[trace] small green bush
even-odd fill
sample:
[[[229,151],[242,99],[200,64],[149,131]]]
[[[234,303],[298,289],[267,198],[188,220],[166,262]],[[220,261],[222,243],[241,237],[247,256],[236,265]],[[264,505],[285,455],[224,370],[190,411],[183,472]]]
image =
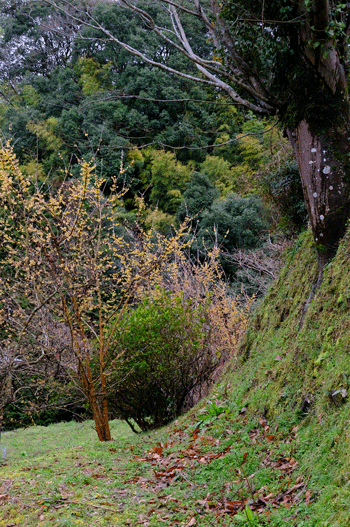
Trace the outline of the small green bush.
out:
[[[271,226],[269,211],[265,208],[261,200],[257,196],[242,197],[231,192],[224,198],[215,199],[210,206],[198,215],[195,238],[191,246],[192,254],[204,260],[207,249],[217,245],[223,250],[220,259],[220,264],[227,278],[237,286],[237,291],[241,289],[242,280],[237,275],[238,265],[225,256],[239,250],[255,249],[261,246]],[[188,210],[192,213],[193,209]]]
[[[112,365],[109,381],[109,406],[115,417],[126,420],[133,429],[133,420],[144,431],[162,426],[178,416],[183,410],[191,405],[191,399],[208,386],[212,372],[218,364],[218,359],[211,351],[209,346],[210,332],[206,311],[209,303],[205,301],[202,305],[195,305],[193,301],[184,299],[184,295],[172,297],[163,290],[156,299],[146,298],[135,309],[131,309],[122,317],[113,352],[109,358]]]
[[[200,226],[203,230],[203,237],[207,244],[214,240],[225,250],[229,252],[239,249],[251,249],[257,247],[261,242],[262,236],[269,231],[270,223],[268,212],[264,207],[262,202],[257,196],[242,197],[231,192],[225,199],[218,199],[214,201],[210,208],[204,216]]]

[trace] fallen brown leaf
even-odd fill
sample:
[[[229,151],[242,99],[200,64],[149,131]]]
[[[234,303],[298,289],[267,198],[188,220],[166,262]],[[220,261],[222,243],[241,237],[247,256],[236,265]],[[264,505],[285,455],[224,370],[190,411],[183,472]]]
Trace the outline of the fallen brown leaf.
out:
[[[305,494],[306,498],[306,505],[309,506],[311,502],[312,494],[313,493],[309,490],[307,490]]]

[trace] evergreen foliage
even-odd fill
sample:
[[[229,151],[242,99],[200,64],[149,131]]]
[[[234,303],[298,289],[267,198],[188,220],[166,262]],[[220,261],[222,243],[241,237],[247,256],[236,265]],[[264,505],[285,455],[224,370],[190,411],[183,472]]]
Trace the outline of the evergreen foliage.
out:
[[[231,193],[224,199],[218,199],[214,201],[210,208],[203,216],[201,226],[203,230],[203,235],[205,240],[211,239],[221,247],[229,251],[241,248],[251,248],[257,246],[263,234],[267,232],[269,227],[268,215],[261,201],[258,197],[244,197]]]
[[[183,199],[178,210],[177,215],[180,222],[184,221],[186,217],[191,218],[200,223],[205,213],[216,199],[219,198],[219,190],[213,186],[208,176],[204,173],[194,172],[191,177],[191,178],[183,195]]]
[[[152,157],[151,168],[151,180],[152,190],[150,196],[150,200],[153,205],[157,206],[165,212],[174,214],[178,209],[182,197],[182,193],[185,189],[191,173],[191,167],[183,165],[175,159],[175,155],[170,152],[159,151],[155,151]]]
[[[202,391],[209,382],[212,374],[219,363],[218,359],[210,348],[210,335],[211,329],[208,323],[208,307],[206,303],[197,306],[182,296],[173,298],[163,290],[157,298],[144,298],[135,309],[125,313],[120,322],[120,327],[115,338],[116,343],[109,358],[112,371],[109,377],[109,408],[115,417],[126,420],[130,425],[134,422],[144,431],[162,426],[174,419],[187,407],[191,406],[194,390]]]

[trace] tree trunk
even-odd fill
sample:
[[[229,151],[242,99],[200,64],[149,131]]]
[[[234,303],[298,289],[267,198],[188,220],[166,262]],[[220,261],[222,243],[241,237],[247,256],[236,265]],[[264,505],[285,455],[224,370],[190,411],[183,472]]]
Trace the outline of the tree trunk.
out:
[[[304,119],[294,131],[288,130],[288,135],[293,148],[300,171],[305,201],[318,254],[319,264],[323,266],[335,254],[340,239],[344,234],[346,226],[350,213],[350,156],[349,133],[348,127],[343,126],[343,130],[330,130],[327,134],[321,135],[312,132],[308,123]]]
[[[97,434],[100,441],[102,442],[111,440],[111,436],[109,424],[107,401],[101,411],[98,399],[92,379],[89,362],[87,363],[86,372],[84,366],[80,363],[78,374],[81,384],[90,406],[95,424]]]
[[[346,59],[342,50],[341,38],[337,43],[330,33],[331,9],[329,0],[314,0],[310,5],[301,0],[295,4],[298,15],[305,18],[305,22],[297,26],[295,38],[296,47],[300,61],[295,67],[290,78],[292,99],[287,105],[287,131],[300,171],[305,201],[313,234],[317,249],[320,272],[327,261],[335,254],[339,241],[344,234],[350,211],[350,150],[349,146],[350,126],[350,114],[347,77],[345,69]]]
[[[317,251],[317,274],[308,299],[305,304],[299,326],[299,330],[303,325],[309,305],[322,282],[324,265],[335,255],[340,239],[344,235],[348,219],[350,215],[350,155],[348,118],[344,118],[343,126],[339,128],[329,126],[327,133],[319,135],[311,130],[315,129],[304,118],[295,129],[287,131],[300,171],[305,201]]]
[[[101,412],[97,405],[95,400],[90,400],[90,404],[93,415],[94,420],[97,434],[100,441],[102,442],[111,440],[111,436],[110,431],[108,417],[107,420]]]

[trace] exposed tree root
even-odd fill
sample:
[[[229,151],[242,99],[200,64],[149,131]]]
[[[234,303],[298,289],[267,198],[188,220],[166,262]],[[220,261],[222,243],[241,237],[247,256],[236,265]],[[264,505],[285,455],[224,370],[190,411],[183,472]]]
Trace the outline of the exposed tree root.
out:
[[[318,254],[317,267],[317,278],[314,284],[312,285],[309,297],[308,298],[303,309],[301,317],[299,324],[299,330],[301,330],[303,326],[306,315],[310,304],[314,298],[316,293],[322,284],[323,278],[323,272],[325,264],[330,260],[326,255]]]

